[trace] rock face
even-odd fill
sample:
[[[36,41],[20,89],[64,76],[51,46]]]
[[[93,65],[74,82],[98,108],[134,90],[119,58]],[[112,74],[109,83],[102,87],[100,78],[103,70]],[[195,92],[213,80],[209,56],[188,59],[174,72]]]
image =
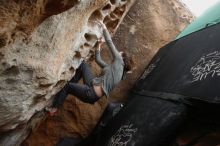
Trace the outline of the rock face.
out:
[[[175,39],[179,32],[185,28],[194,18],[191,12],[186,8],[184,4],[177,0],[168,0],[170,1],[162,0],[138,0],[134,6],[130,10],[128,14],[124,19],[116,33],[113,41],[114,41],[117,46],[128,53],[128,56],[132,57],[134,64],[132,73],[127,75],[124,81],[122,81],[118,87],[112,93],[112,100],[122,100],[126,99],[127,95],[127,91],[130,89],[141,74],[146,66],[158,50],[160,48],[171,41]]]
[[[187,10],[183,4],[175,0],[168,1],[162,0],[163,1],[153,0],[137,0],[135,4],[131,8],[115,34],[113,41],[114,41],[118,49],[125,51],[133,58],[134,65],[133,72],[127,75],[125,80],[121,82],[119,86],[115,89],[111,95],[111,99],[107,100],[118,100],[122,101],[126,99],[127,92],[132,86],[138,77],[139,77],[147,63],[148,63],[159,48],[175,38],[176,35],[189,23],[193,20],[192,14]],[[35,146],[42,145],[53,146],[61,137],[77,137],[81,138],[87,136],[94,126],[99,118],[106,104],[106,98],[103,98],[93,105],[83,103],[74,97],[69,96],[55,117],[49,117],[37,127],[23,143],[24,146]],[[102,55],[104,60],[110,61],[111,57],[107,48],[103,48]],[[92,61],[91,65],[95,73],[99,73],[99,67]],[[108,7],[107,4],[105,9]],[[90,59],[92,60],[92,55]]]
[[[19,145],[29,133],[31,129],[38,125],[39,122],[43,120],[45,116],[42,110],[45,106],[50,105],[53,95],[62,88],[66,81],[70,79],[81,60],[79,59],[89,57],[92,53],[93,47],[97,39],[102,34],[95,21],[103,21],[112,33],[116,30],[119,24],[133,3],[133,0],[88,0],[84,1],[76,0],[14,0],[10,1],[4,0],[0,0],[0,28],[0,83],[0,145],[9,146]]]

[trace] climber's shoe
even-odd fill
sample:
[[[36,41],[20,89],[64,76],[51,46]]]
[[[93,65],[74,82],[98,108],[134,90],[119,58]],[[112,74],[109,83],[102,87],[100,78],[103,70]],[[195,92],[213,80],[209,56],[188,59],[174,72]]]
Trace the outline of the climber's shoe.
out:
[[[53,107],[46,107],[45,110],[49,115],[50,116],[55,116],[57,114],[58,110],[57,108]]]

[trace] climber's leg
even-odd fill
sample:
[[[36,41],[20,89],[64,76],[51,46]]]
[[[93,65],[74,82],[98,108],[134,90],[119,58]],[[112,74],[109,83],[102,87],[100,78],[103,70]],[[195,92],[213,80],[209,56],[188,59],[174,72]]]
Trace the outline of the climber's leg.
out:
[[[66,98],[68,94],[71,94],[76,96],[81,100],[85,102],[92,103],[93,103],[99,99],[99,98],[96,94],[92,86],[92,80],[94,77],[88,65],[84,62],[83,61],[77,70],[73,78],[64,86],[64,88],[55,95],[54,100],[52,106],[48,111],[53,115],[54,112],[56,112],[58,107],[62,105]],[[81,79],[82,76],[83,78],[83,80],[86,85],[79,85],[75,84]]]
[[[66,91],[70,94],[74,95],[75,96],[82,101],[87,103],[91,103],[91,104],[97,101],[100,97],[97,96],[94,90],[93,86],[84,85],[80,85],[75,83],[69,83],[68,90],[66,87]]]
[[[64,88],[59,91],[55,96],[54,99],[52,106],[53,107],[57,108],[61,105],[62,105],[68,94],[67,90],[66,90],[68,87],[69,83],[67,83],[64,87]]]
[[[84,62],[82,62],[81,67],[82,75],[84,84],[89,85],[87,86],[92,86],[92,79],[94,79],[94,75],[93,75],[89,66],[89,65]]]
[[[76,71],[75,75],[74,76],[69,82],[72,83],[77,83],[81,78],[82,76],[83,78],[83,80],[86,85],[91,86],[91,82],[94,77],[94,76],[91,71],[90,67],[83,61]]]
[[[86,85],[81,85],[74,83],[67,83],[63,89],[57,94],[54,101],[53,106],[54,107],[58,108],[61,104],[62,105],[68,94],[71,94],[75,96],[84,102],[91,103],[93,103],[99,99],[100,97],[97,96],[93,88],[93,86],[90,87]]]

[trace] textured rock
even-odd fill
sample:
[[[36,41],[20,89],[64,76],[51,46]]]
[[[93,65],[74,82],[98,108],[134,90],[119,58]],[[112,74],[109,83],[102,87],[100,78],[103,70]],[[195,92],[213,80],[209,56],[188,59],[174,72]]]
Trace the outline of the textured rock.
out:
[[[162,0],[138,0],[136,4],[131,8],[128,14],[123,21],[117,31],[113,40],[119,48],[126,51],[133,59],[134,65],[132,74],[127,74],[126,79],[119,84],[118,88],[115,88],[114,92],[111,93],[112,100],[122,100],[126,99],[127,95],[127,91],[132,87],[134,83],[137,79],[142,73],[145,67],[149,62],[157,51],[161,47],[173,40],[181,30],[182,30],[195,18],[192,14],[180,1],[176,0],[168,0],[170,1]]]
[[[86,104],[82,102],[76,98],[69,96],[66,100],[63,106],[59,110],[57,115],[53,117],[47,117],[45,121],[41,122],[43,123],[37,127],[33,130],[31,134],[22,144],[22,146],[53,146],[57,143],[60,138],[67,137],[75,137],[82,138],[87,136],[90,131],[91,133],[91,131],[98,120],[106,105],[106,99],[104,98],[100,100],[93,105],[89,104]]]
[[[125,100],[127,92],[144,69],[143,67],[147,64],[160,47],[175,38],[175,37],[193,18],[192,14],[178,1],[173,0],[168,2],[167,1],[149,0],[137,0],[134,6],[130,10],[122,22],[114,37],[114,41],[119,50],[123,50],[133,57],[134,67],[133,73],[128,75],[124,81],[114,91],[111,95],[111,100]],[[85,104],[73,97],[69,96],[57,116],[53,118],[48,118],[36,129],[35,129],[22,145],[27,146],[44,145],[51,146],[57,142],[59,138],[72,136],[79,137],[85,137],[91,131],[103,110],[106,104],[106,99],[104,98],[99,101],[94,105]],[[107,48],[103,48],[102,55],[104,59],[110,62],[111,58]],[[99,67],[92,61],[91,65],[95,73],[99,72]],[[107,4],[106,8],[108,8]]]
[[[50,104],[53,95],[60,90],[67,80],[70,79],[80,62],[79,59],[89,57],[92,51],[97,38],[101,35],[99,27],[93,22],[97,20],[104,21],[110,31],[113,33],[117,28],[129,8],[133,2],[132,0],[127,1],[113,0],[109,1],[105,0],[89,0],[85,1],[71,0],[16,0],[12,1],[2,0],[0,3],[0,28],[1,26],[0,35],[0,104],[0,145],[8,146],[11,145],[19,145],[33,127],[37,126],[39,122],[46,117],[42,111],[45,106]]]

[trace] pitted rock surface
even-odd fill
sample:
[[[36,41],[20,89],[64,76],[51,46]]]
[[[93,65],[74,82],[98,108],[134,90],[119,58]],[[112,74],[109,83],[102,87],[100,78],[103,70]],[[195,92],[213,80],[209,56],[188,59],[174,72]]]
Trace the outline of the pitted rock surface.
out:
[[[45,117],[43,110],[45,106],[49,106],[54,96],[74,74],[75,69],[79,66],[81,59],[89,58],[94,51],[94,45],[97,39],[101,34],[101,30],[95,21],[103,21],[111,33],[114,33],[119,24],[134,1],[114,0],[109,1],[105,0],[89,0],[85,1],[77,0],[24,0],[26,1],[16,0],[12,1],[2,0],[0,3],[1,8],[0,13],[1,28],[0,33],[0,113],[0,130],[1,136],[0,141],[0,145],[9,146],[19,145],[32,129],[40,123]]]

